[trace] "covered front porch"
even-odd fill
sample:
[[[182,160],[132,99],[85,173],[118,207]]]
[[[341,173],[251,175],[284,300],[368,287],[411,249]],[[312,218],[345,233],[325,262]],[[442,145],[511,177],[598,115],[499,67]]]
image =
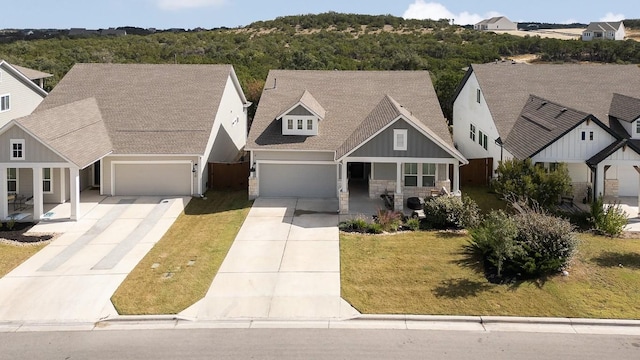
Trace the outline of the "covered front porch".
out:
[[[339,163],[340,176],[339,182],[340,213],[344,215],[360,211],[372,206],[384,208],[385,204],[380,195],[393,195],[393,210],[405,212],[406,200],[411,197],[425,198],[443,190],[452,193],[459,193],[459,160],[451,158],[427,159],[417,159],[395,158],[383,159],[347,158]]]

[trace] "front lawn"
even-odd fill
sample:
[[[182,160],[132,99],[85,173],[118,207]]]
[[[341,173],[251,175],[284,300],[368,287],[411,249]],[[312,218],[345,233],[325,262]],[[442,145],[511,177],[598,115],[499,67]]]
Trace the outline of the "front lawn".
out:
[[[556,276],[544,281],[525,281],[510,285],[495,285],[486,281],[479,259],[470,256],[463,250],[469,239],[465,234],[434,232],[408,232],[391,235],[340,234],[342,296],[362,313],[478,315],[530,316],[609,318],[623,318],[640,319],[640,239],[613,239],[589,235],[580,235],[581,241],[578,254],[572,266],[568,277]]]
[[[0,242],[0,277],[3,277],[40,250],[46,245],[46,243],[32,244],[25,245]]]
[[[251,205],[246,191],[211,191],[207,193],[207,199],[194,198],[163,237],[128,276],[113,296],[112,302],[120,314],[176,314],[203,298],[247,215]]]

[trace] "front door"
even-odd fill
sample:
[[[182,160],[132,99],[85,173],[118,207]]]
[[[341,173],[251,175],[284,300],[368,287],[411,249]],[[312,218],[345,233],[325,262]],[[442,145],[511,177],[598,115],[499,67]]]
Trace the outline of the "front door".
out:
[[[100,168],[100,160],[92,165],[93,167],[93,173],[92,171],[93,177],[93,186],[96,187],[100,187],[100,181],[101,177]]]

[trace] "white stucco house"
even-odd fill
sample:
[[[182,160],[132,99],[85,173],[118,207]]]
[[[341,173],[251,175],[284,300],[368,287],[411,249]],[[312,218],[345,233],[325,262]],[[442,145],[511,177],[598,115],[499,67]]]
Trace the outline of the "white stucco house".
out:
[[[0,127],[12,120],[16,118],[28,115],[38,106],[47,95],[47,93],[43,88],[43,80],[53,75],[38,71],[10,64],[3,60],[0,60]]]
[[[589,187],[595,195],[624,196],[639,196],[640,178],[636,169],[640,165],[639,146],[640,135],[635,126],[640,114],[640,68],[635,65],[579,65],[575,64],[555,65],[540,65],[491,63],[471,66],[457,90],[453,103],[453,138],[457,147],[471,162],[492,163],[491,173],[495,172],[499,161],[515,158],[528,158],[549,168],[560,162],[567,163],[573,184],[574,197],[581,200]],[[463,178],[463,182],[474,180]]]
[[[269,74],[248,138],[247,149],[251,155],[252,170],[249,185],[249,197],[306,197],[339,198],[340,213],[348,213],[350,192],[357,187],[371,198],[377,198],[384,193],[393,194],[395,209],[402,211],[406,198],[416,196],[426,197],[430,190],[445,187],[454,191],[459,190],[459,167],[468,162],[454,147],[428,72],[422,71],[296,71],[272,70]]]
[[[591,22],[586,29],[582,32],[582,41],[603,40],[624,40],[626,35],[625,27],[622,21],[617,22]]]
[[[100,194],[109,196],[124,195],[139,196],[143,195],[184,196],[203,194],[207,187],[207,164],[211,161],[232,161],[243,154],[247,132],[247,102],[232,66],[226,65],[80,64],[76,64],[65,76],[31,115],[12,120],[0,128],[0,218],[4,219],[12,213],[7,196],[33,198],[33,220],[40,220],[44,203],[58,203],[71,202],[71,219],[78,219],[79,192],[87,188],[99,189]]]
[[[517,30],[517,23],[510,21],[507,17],[503,16],[497,16],[499,17],[494,17],[487,19],[485,19],[478,23],[474,25],[474,30],[487,31],[506,31]]]

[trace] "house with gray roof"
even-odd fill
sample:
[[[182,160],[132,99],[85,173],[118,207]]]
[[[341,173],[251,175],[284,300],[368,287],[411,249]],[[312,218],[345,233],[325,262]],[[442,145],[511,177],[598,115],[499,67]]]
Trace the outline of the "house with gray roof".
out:
[[[243,155],[247,132],[247,101],[231,65],[76,64],[32,114],[12,120],[0,129],[0,219],[9,217],[8,195],[33,199],[33,220],[40,220],[44,203],[71,203],[71,219],[78,219],[79,192],[88,188],[99,189],[101,196],[132,195],[188,196],[203,194],[207,187],[207,163],[215,161],[232,161]]]
[[[589,187],[596,194],[615,196],[639,196],[640,181],[636,168],[640,163],[635,138],[640,139],[640,128],[635,128],[640,112],[640,68],[636,65],[591,65],[569,64],[559,65],[543,64],[537,65],[502,63],[492,63],[471,66],[458,88],[453,101],[453,139],[458,149],[473,163],[493,163],[489,173],[494,174],[499,162],[513,158],[522,159],[528,158],[549,168],[561,162],[567,164],[573,184],[574,198],[583,199]],[[474,174],[463,174],[462,183],[472,182]]]
[[[53,75],[28,68],[10,64],[4,60],[0,60],[0,127],[13,119],[30,114],[43,100],[48,94],[42,87],[44,79]]]
[[[485,19],[474,25],[474,30],[487,31],[506,31],[517,30],[517,23],[510,21],[507,17],[503,16],[499,16]]]
[[[624,25],[622,21],[616,22],[591,22],[586,29],[582,32],[582,41],[603,40],[624,40],[626,34]]]
[[[386,193],[394,195],[395,209],[402,210],[407,197],[426,196],[433,189],[459,190],[458,175],[459,167],[468,162],[454,147],[428,72],[424,71],[301,71],[273,70],[269,73],[247,142],[247,148],[251,156],[252,170],[249,185],[249,197],[306,197],[339,198],[340,213],[348,213],[350,193],[360,190],[372,199]]]

